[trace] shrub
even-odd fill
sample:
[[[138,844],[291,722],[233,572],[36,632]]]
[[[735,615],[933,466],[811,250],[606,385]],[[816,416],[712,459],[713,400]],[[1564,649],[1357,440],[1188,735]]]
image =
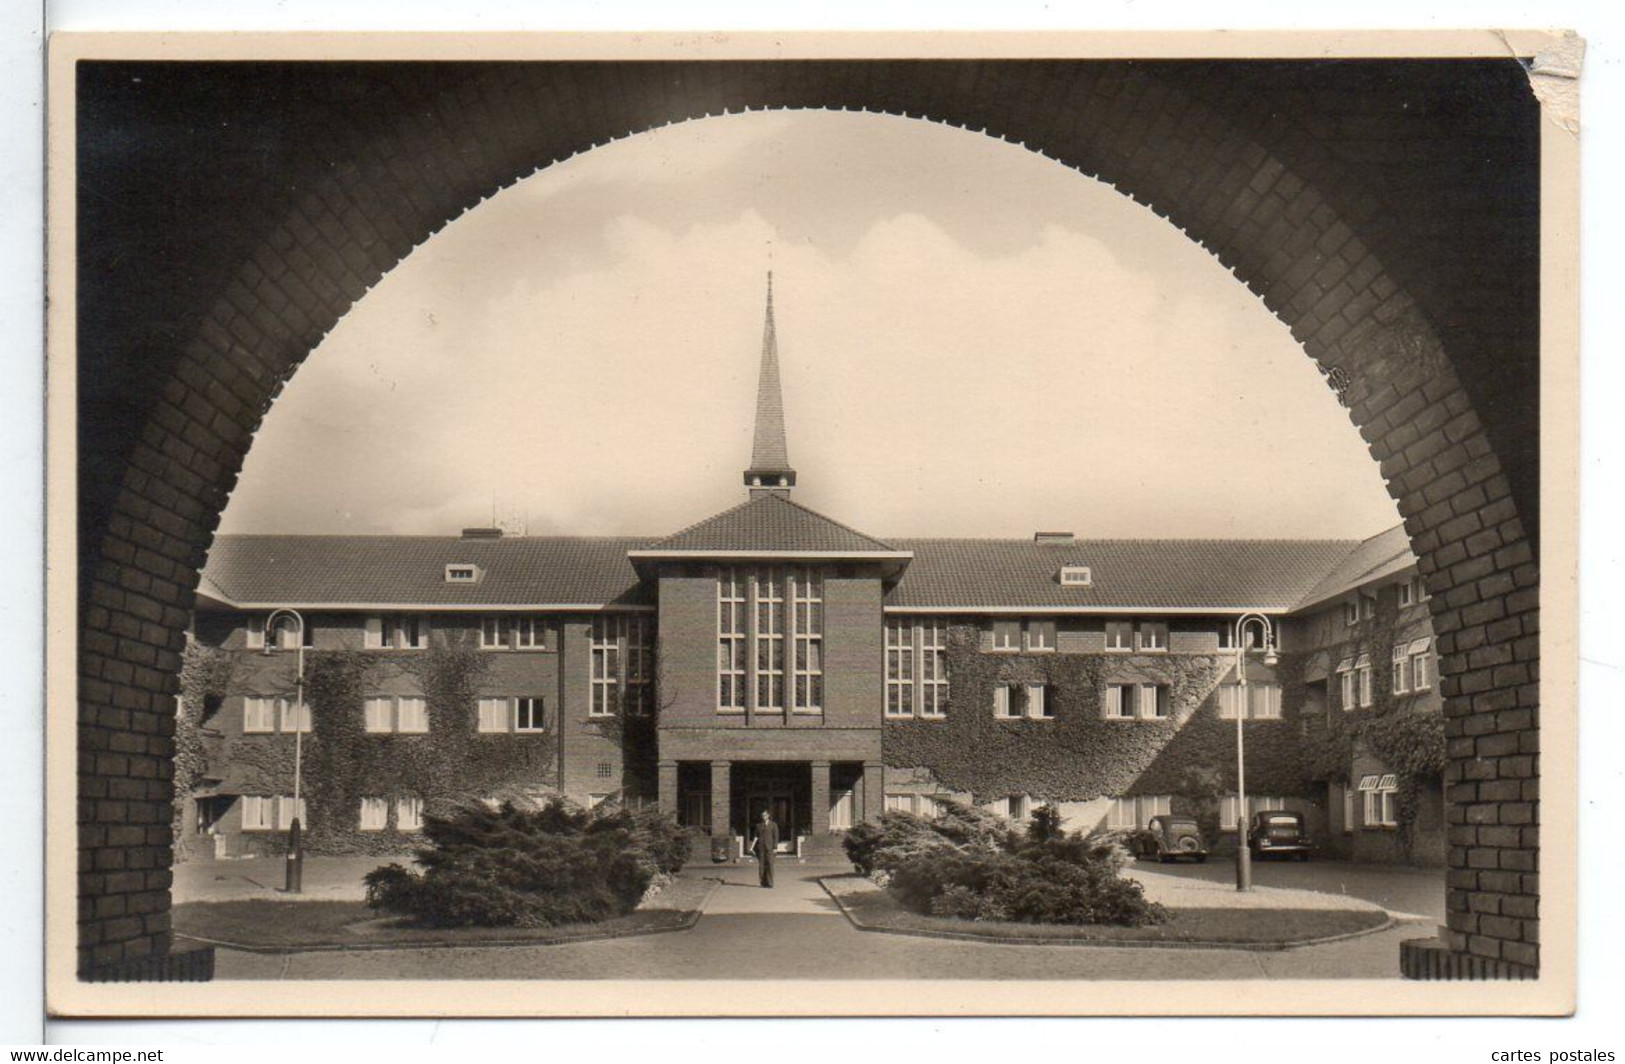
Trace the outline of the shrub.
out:
[[[676,843],[670,816],[634,813],[615,806],[600,812],[585,810],[556,797],[532,809],[507,801],[495,810],[474,803],[445,816],[426,815],[423,828],[428,843],[414,855],[421,874],[392,863],[366,876],[367,902],[373,908],[406,915],[433,926],[550,926],[564,923],[595,922],[625,914],[638,905],[657,876],[672,874],[687,857],[686,846]]]
[[[875,862],[879,850],[899,847],[919,838],[933,834],[932,823],[907,812],[887,812],[882,814],[878,823],[865,821],[848,830],[843,839],[843,848],[859,874],[867,875],[881,867]]]

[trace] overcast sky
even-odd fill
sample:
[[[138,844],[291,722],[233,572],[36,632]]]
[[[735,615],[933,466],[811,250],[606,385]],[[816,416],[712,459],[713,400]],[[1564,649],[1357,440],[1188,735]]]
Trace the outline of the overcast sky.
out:
[[[796,500],[875,535],[1027,536],[1037,529],[1070,529],[1094,537],[1366,537],[1399,521],[1374,462],[1310,359],[1250,292],[1172,225],[1107,186],[1015,145],[920,121],[851,113],[773,112],[704,119],[629,138],[546,169],[477,206],[422,245],[353,308],[293,378],[265,421],[222,522],[222,532],[454,532],[500,515],[536,534],[667,534],[744,499],[740,476],[749,459],[766,271],[772,265],[791,464],[799,471]]]

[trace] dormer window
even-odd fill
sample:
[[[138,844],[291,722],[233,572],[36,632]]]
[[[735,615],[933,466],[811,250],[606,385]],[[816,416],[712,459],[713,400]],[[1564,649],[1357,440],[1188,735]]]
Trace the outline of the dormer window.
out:
[[[444,578],[447,583],[463,583],[470,584],[479,582],[481,571],[478,566],[470,564],[454,564],[445,565]]]
[[[1065,586],[1092,586],[1091,567],[1075,565],[1066,565],[1061,568],[1059,574],[1059,582]]]

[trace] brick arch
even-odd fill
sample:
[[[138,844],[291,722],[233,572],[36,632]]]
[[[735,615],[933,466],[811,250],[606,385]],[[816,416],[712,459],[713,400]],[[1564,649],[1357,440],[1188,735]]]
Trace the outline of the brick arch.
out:
[[[813,108],[864,110],[928,119],[1008,139],[1107,182],[1182,228],[1256,293],[1334,380],[1400,508],[1432,597],[1450,742],[1450,952],[1514,972],[1536,966],[1534,763],[1537,660],[1533,461],[1519,442],[1520,413],[1485,401],[1507,375],[1506,359],[1532,383],[1527,277],[1461,265],[1518,226],[1469,182],[1480,145],[1456,144],[1417,179],[1404,164],[1388,172],[1369,159],[1379,146],[1436,144],[1459,98],[1437,84],[1439,113],[1420,124],[1376,76],[1360,74],[1371,93],[1355,103],[1338,71],[1316,70],[1306,86],[1269,65],[955,62],[397,65],[307,73],[309,95],[271,106],[283,138],[263,177],[203,205],[191,223],[203,233],[186,290],[153,292],[167,337],[119,323],[81,328],[81,342],[110,357],[141,360],[147,384],[120,395],[132,433],[88,448],[106,475],[81,490],[83,552],[80,699],[80,970],[138,967],[166,953],[172,695],[192,594],[215,527],[258,427],[285,382],[351,305],[418,244],[485,198],[551,163],[640,130],[735,110]],[[250,100],[277,71],[219,72]],[[1479,64],[1478,83],[1502,85],[1507,65]],[[1509,157],[1530,134],[1519,126],[1495,143]]]

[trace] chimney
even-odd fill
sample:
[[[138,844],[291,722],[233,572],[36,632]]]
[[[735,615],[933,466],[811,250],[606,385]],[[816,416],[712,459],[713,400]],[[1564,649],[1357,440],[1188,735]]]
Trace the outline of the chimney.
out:
[[[461,537],[465,539],[500,539],[503,534],[499,527],[470,527],[462,529]]]
[[[1034,544],[1042,546],[1072,546],[1075,542],[1075,533],[1071,532],[1049,531],[1039,531],[1034,533]]]

